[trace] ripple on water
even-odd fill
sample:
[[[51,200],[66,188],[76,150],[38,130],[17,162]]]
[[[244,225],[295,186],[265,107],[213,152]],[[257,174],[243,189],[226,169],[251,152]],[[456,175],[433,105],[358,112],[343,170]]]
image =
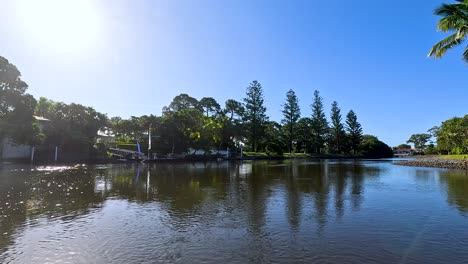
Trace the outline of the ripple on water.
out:
[[[216,164],[180,164],[176,166],[156,164],[149,177],[145,172],[137,175],[135,166],[127,165],[50,170],[20,171],[0,177],[0,246],[0,262],[25,263],[132,263],[250,263],[461,263],[468,258],[468,242],[465,235],[468,231],[468,222],[463,198],[467,191],[465,178],[455,175],[440,176],[438,171],[430,175],[430,181],[412,168],[389,169],[393,165],[383,162],[311,162],[302,167],[301,162],[283,163],[275,161],[221,167]],[[289,177],[281,166],[297,166],[294,177]]]

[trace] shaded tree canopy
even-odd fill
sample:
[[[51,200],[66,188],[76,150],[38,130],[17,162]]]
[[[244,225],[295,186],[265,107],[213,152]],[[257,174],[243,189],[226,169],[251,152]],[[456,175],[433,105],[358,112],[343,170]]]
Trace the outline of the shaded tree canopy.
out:
[[[187,109],[197,109],[201,111],[201,108],[198,100],[192,97],[187,94],[180,94],[175,97],[168,107],[163,108],[163,112],[167,111],[178,112],[176,111],[181,111]]]
[[[225,103],[225,110],[224,108],[225,113],[229,115],[229,119],[232,121],[233,119],[237,117],[239,119],[243,117],[245,110],[243,105],[242,104],[242,103],[232,99],[228,99]]]
[[[93,108],[74,103],[70,104],[66,104],[61,102],[56,102],[41,97],[36,107],[36,113],[50,120],[50,124],[46,126],[44,131],[45,137],[45,143],[56,146],[61,146],[65,151],[87,152],[94,145],[98,130],[108,125],[108,120],[106,115],[98,112]]]
[[[207,117],[208,117],[211,115],[215,115],[220,113],[221,108],[220,106],[214,98],[210,97],[204,97],[200,100],[199,104],[200,106],[203,110]]]
[[[393,156],[393,150],[387,145],[381,141],[376,137],[371,135],[363,135],[362,140],[359,145],[359,154],[365,157],[372,158],[388,158]]]

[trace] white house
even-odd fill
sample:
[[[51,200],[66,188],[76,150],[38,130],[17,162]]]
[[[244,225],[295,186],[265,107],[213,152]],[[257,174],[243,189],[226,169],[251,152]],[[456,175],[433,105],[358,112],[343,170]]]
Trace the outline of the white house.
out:
[[[2,155],[1,159],[28,159],[31,155],[32,147],[31,145],[17,144],[10,138],[4,138],[3,141],[0,146],[2,149],[1,153]],[[47,119],[42,117],[34,116],[35,120],[39,122],[39,128],[42,130],[44,126],[44,123],[49,121],[51,121]]]
[[[115,134],[109,129],[106,128],[98,130],[96,138],[96,143],[108,143],[115,142],[116,136],[115,138]]]

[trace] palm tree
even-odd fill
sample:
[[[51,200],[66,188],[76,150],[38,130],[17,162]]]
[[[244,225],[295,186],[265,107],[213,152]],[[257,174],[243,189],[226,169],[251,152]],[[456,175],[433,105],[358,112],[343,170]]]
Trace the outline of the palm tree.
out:
[[[439,42],[435,45],[433,47],[427,56],[430,57],[441,58],[448,50],[456,46],[461,44],[465,39],[467,35],[468,31],[468,0],[455,0],[458,2],[453,4],[448,4],[444,3],[434,11],[434,14],[438,16],[442,16],[437,25],[438,31],[450,32],[454,32],[453,34],[447,37]],[[468,62],[468,46],[466,46],[462,57],[465,62]]]

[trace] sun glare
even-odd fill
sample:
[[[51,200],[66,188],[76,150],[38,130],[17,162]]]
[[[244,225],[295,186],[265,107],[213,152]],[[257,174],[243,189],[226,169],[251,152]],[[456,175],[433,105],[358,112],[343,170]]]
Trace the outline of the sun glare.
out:
[[[54,49],[64,51],[74,51],[83,49],[89,47],[97,37],[98,31],[98,19],[95,8],[90,1],[86,0],[22,0],[20,3],[20,8],[23,21],[34,37],[48,46]]]

